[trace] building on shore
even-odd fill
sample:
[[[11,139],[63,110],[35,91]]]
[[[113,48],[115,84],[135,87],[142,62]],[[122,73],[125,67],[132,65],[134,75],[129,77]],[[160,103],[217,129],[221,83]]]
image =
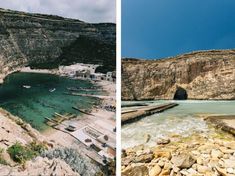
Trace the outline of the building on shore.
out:
[[[91,80],[98,80],[96,81],[101,80],[106,80],[106,74],[100,73],[95,73],[91,74],[91,78],[90,76]]]
[[[95,72],[96,68],[100,66],[98,65],[92,64],[88,64],[78,63],[73,65],[67,66],[60,66],[59,68],[59,72],[63,75],[73,77],[80,77],[89,78],[90,74],[96,73]]]
[[[102,73],[97,73],[96,70],[100,65],[88,64],[78,63],[73,65],[67,66],[61,66],[59,67],[59,71],[60,75],[62,75],[74,78],[89,79],[96,81],[104,80],[111,81],[115,82],[116,78],[116,72],[107,72],[106,74]]]
[[[91,77],[91,75],[90,70],[83,70],[81,71],[76,71],[75,73],[75,77],[86,79],[92,78]]]
[[[111,81],[115,82],[116,80],[116,72],[114,71],[112,72],[107,72],[106,75],[106,79],[107,81]]]

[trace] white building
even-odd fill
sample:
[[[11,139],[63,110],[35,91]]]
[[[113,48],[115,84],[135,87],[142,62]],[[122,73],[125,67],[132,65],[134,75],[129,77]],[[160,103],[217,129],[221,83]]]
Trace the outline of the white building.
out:
[[[89,64],[78,63],[73,65],[67,66],[59,66],[59,71],[60,75],[85,79],[100,80],[115,81],[116,72],[107,72],[106,74],[102,73],[95,73],[96,69],[101,65]]]
[[[61,74],[69,76],[74,77],[77,75],[79,76],[83,73],[87,75],[88,73],[91,74],[95,73],[96,68],[100,65],[88,64],[78,63],[73,65],[67,66],[61,66],[59,67],[59,71]]]
[[[105,80],[106,78],[106,74],[100,73],[95,73],[91,74],[90,78],[93,80]]]

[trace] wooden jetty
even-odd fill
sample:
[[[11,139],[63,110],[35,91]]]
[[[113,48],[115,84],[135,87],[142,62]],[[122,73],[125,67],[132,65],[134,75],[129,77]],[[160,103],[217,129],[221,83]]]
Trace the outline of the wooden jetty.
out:
[[[139,120],[144,117],[151,115],[155,113],[159,113],[171,108],[172,108],[179,105],[176,103],[167,103],[169,104],[156,105],[148,106],[144,106],[134,110],[127,110],[122,112],[121,120],[123,126],[124,123],[125,124],[133,122]]]

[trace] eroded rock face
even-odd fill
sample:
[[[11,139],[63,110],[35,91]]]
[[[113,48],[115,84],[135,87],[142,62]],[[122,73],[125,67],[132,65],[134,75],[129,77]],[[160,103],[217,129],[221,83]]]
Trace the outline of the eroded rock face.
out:
[[[173,99],[178,87],[180,87],[185,90],[185,96],[187,93],[187,99],[235,99],[235,50],[212,50],[210,51],[202,51],[181,55],[176,57],[158,60],[148,60],[126,59],[122,59],[122,99],[127,100],[161,99]]]
[[[116,28],[115,24],[108,23],[92,24],[78,20],[70,19],[49,15],[33,14],[0,9],[0,69],[0,78],[4,78],[5,75],[17,70],[23,66],[28,65],[35,68],[54,68],[61,64],[66,65],[71,64],[75,62],[103,64],[104,65],[103,70],[110,70],[111,71],[115,69],[115,32]]]
[[[21,168],[21,166],[12,167],[4,165],[0,165],[0,171],[1,175],[24,176],[27,175],[68,175],[79,176],[80,174],[76,172],[75,172],[70,168],[68,164],[67,164],[63,161],[59,159],[56,159],[50,160],[46,158],[38,157],[32,161],[27,161],[24,167],[26,168]]]

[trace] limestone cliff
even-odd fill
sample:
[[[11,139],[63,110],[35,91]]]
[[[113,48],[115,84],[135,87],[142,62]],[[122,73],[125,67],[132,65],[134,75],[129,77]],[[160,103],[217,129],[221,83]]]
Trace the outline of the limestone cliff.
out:
[[[157,60],[122,59],[122,100],[128,100],[163,99],[224,99],[228,100],[235,99],[235,50],[212,50],[208,51],[200,51],[169,58]]]
[[[14,71],[23,66],[30,66],[36,68],[53,68],[59,65],[64,65],[71,64],[75,62],[102,64],[104,66],[98,69],[105,72],[109,70],[111,71],[115,69],[116,58],[115,53],[116,43],[116,28],[115,24],[109,23],[91,24],[78,20],[65,18],[57,16],[37,14],[33,14],[15,11],[0,9],[0,77],[4,78],[6,74]]]

